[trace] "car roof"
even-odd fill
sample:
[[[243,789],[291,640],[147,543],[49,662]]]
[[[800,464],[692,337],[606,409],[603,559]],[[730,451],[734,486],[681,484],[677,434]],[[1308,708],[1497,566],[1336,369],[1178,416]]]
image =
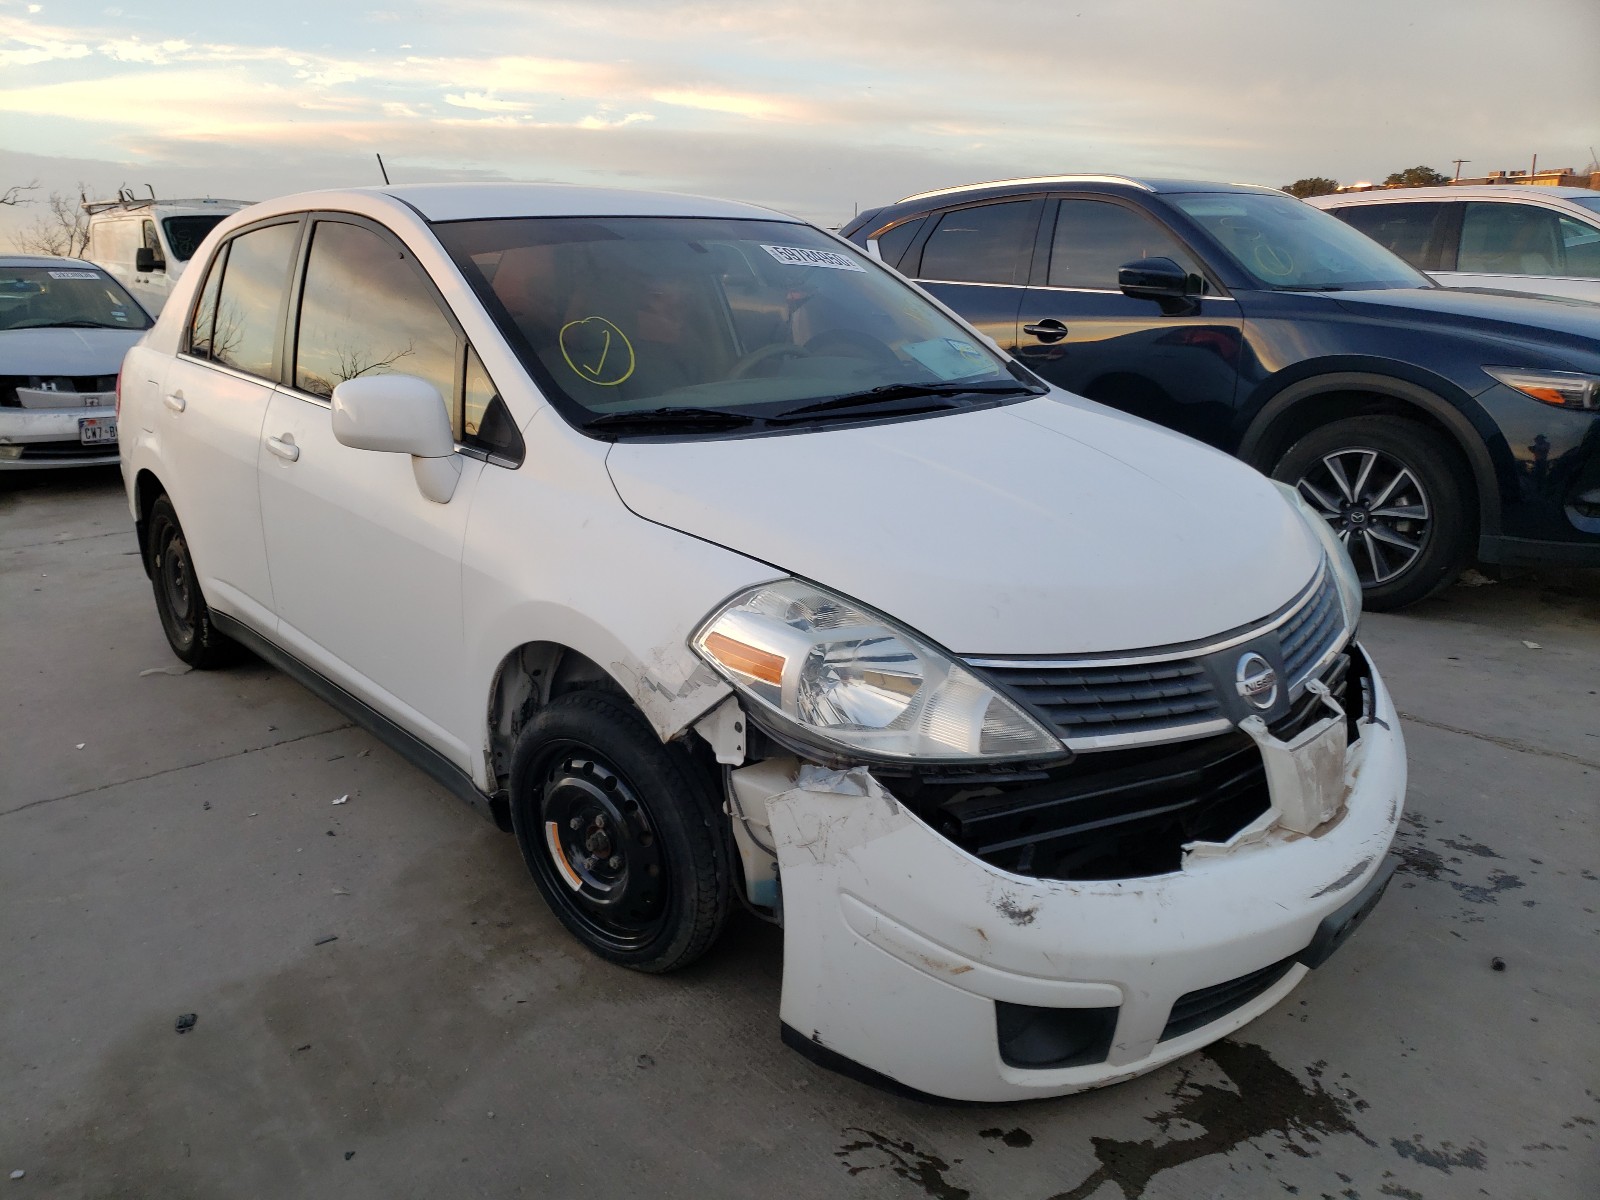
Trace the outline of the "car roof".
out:
[[[69,265],[100,270],[96,264],[83,259],[58,256],[23,254],[0,254],[0,267],[39,267]]]
[[[927,199],[952,197],[970,193],[1000,192],[1037,188],[1084,187],[1093,190],[1133,189],[1149,193],[1223,192],[1249,192],[1282,194],[1278,189],[1252,184],[1129,176],[1110,174],[1075,173],[999,180],[923,192],[902,198],[897,204],[904,204]]]
[[[1448,197],[1460,199],[1479,199],[1488,198],[1513,201],[1560,199],[1600,196],[1600,192],[1584,188],[1525,185],[1442,185],[1437,187],[1380,189],[1350,193],[1340,193],[1308,198],[1308,202],[1320,207],[1335,205],[1417,199],[1439,200]]]
[[[270,200],[266,205],[276,212],[336,206],[344,199],[388,197],[406,205],[430,221],[566,216],[659,216],[798,220],[773,210],[743,203],[675,193],[556,184],[484,183],[439,183],[306,192]]]

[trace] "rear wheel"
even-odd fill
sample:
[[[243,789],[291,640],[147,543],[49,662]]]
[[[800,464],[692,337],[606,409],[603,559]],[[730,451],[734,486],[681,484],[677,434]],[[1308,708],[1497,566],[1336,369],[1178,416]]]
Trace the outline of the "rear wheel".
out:
[[[1465,470],[1439,436],[1417,422],[1394,416],[1345,418],[1314,430],[1292,445],[1272,470],[1273,478],[1295,485],[1306,502],[1326,520],[1346,547],[1362,581],[1364,607],[1377,611],[1395,609],[1418,601],[1448,586],[1470,560],[1474,527],[1474,505]]]
[[[624,700],[601,692],[578,692],[557,698],[535,715],[520,734],[512,762],[511,809],[513,826],[526,862],[544,898],[567,929],[600,957],[642,971],[663,972],[687,965],[707,950],[720,931],[731,901],[732,859],[715,790],[707,772],[682,748],[663,745],[641,714]]]
[[[155,600],[162,626],[173,652],[184,662],[199,669],[213,669],[237,661],[239,645],[216,630],[201,590],[187,541],[170,500],[164,493],[154,501],[149,518],[148,548]]]

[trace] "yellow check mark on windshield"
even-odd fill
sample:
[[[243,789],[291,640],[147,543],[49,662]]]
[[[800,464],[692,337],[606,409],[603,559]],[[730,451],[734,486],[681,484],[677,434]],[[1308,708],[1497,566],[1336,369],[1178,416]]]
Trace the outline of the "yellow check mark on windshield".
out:
[[[602,330],[604,337],[604,341],[599,358],[593,367],[583,363],[583,369],[591,376],[598,377],[603,368],[612,343],[612,335],[609,329]]]

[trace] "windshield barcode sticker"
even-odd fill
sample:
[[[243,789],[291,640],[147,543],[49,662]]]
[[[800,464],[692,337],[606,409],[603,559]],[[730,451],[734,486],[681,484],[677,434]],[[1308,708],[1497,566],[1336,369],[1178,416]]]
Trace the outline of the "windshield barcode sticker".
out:
[[[56,270],[51,270],[47,272],[50,278],[64,280],[93,280],[99,278],[99,273],[92,271]]]
[[[835,252],[796,247],[762,244],[762,248],[778,261],[787,265],[822,267],[832,269],[865,272],[865,267],[847,255]]]

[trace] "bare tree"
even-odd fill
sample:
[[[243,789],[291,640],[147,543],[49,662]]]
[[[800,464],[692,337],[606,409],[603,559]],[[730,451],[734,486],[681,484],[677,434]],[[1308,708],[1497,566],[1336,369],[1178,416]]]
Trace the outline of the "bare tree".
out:
[[[86,248],[88,236],[88,216],[79,201],[52,190],[47,202],[47,212],[36,218],[32,224],[13,235],[13,243],[17,249],[24,252],[75,258]],[[80,183],[80,194],[87,194],[88,186]]]
[[[28,194],[38,189],[38,183],[36,179],[24,184],[11,186],[0,193],[0,206],[14,206],[32,203],[33,197]]]

